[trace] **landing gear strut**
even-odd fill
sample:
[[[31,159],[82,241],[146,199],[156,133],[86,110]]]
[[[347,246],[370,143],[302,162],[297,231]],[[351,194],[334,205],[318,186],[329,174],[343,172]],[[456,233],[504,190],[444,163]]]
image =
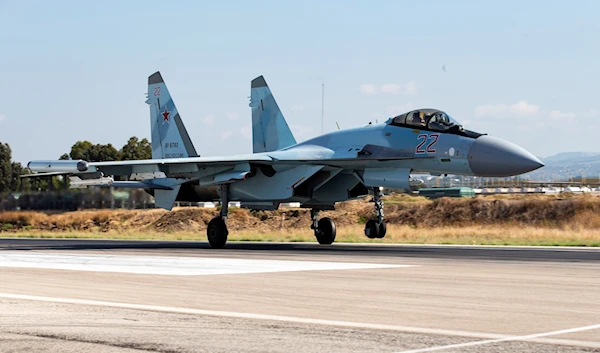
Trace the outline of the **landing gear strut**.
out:
[[[314,231],[315,236],[319,244],[326,245],[332,244],[334,242],[336,235],[336,226],[333,220],[327,217],[318,220],[319,210],[311,209],[311,218],[312,222],[311,227]]]
[[[379,187],[373,187],[372,190],[374,194],[373,198],[370,202],[374,202],[375,210],[377,218],[369,220],[366,224],[365,229],[365,235],[369,238],[373,239],[378,238],[382,238],[385,236],[387,229],[386,225],[384,221],[384,214],[383,209],[384,205],[382,199],[381,199],[383,195]]]
[[[229,188],[227,184],[220,185],[221,206],[220,215],[212,219],[209,223],[207,229],[207,235],[208,241],[211,247],[219,249],[224,247],[227,241],[228,233],[226,222],[228,214],[228,194]]]

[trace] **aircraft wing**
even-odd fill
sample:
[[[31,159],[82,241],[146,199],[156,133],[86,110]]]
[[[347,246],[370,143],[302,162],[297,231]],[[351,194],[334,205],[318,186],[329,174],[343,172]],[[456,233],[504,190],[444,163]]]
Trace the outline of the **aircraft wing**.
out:
[[[28,177],[62,175],[71,174],[71,175],[86,174],[101,172],[105,175],[128,175],[136,173],[182,171],[192,172],[207,168],[228,169],[245,164],[273,165],[280,164],[301,164],[330,166],[337,167],[340,163],[347,164],[354,164],[358,166],[374,162],[422,159],[431,157],[419,157],[409,154],[373,153],[363,153],[366,149],[356,152],[352,152],[345,154],[338,154],[327,148],[316,146],[310,146],[302,148],[280,151],[252,154],[215,157],[196,157],[124,161],[90,162],[79,160],[40,160],[28,162],[28,168],[36,174],[23,175],[23,177]]]
[[[246,155],[240,155],[213,157],[194,157],[182,158],[160,159],[139,160],[106,162],[93,162],[88,164],[98,168],[107,167],[129,166],[140,165],[159,165],[182,164],[197,164],[210,165],[214,164],[231,165],[242,162],[271,162],[273,159],[266,155],[256,154],[250,154]]]
[[[194,165],[203,167],[214,166],[232,166],[241,163],[268,163],[274,161],[270,157],[263,155],[233,155],[235,156],[217,157],[197,157],[162,159],[135,160],[127,161],[88,162],[81,160],[35,160],[28,163],[28,168],[37,174],[30,174],[29,177],[41,176],[42,174],[47,175],[81,174],[99,172],[112,175],[126,175],[137,169],[142,170],[148,170],[148,167],[169,168],[169,166]]]

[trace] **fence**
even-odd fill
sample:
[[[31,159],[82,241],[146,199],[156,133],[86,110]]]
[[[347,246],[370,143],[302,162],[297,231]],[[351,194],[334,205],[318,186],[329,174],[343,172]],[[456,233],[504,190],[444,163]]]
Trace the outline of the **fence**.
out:
[[[91,209],[112,209],[116,208],[133,209],[137,209],[154,208],[154,198],[142,190],[94,189],[96,190],[89,189],[85,190],[53,191],[13,193],[3,196],[0,200],[0,211],[15,210],[68,210]]]

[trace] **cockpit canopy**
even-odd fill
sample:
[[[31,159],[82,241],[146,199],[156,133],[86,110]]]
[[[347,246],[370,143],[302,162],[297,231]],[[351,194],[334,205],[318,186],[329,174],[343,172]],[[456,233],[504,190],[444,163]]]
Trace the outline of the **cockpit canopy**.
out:
[[[393,125],[412,127],[419,129],[424,129],[444,132],[450,129],[457,130],[462,130],[462,126],[455,120],[443,111],[432,109],[419,109],[394,117],[391,123]]]

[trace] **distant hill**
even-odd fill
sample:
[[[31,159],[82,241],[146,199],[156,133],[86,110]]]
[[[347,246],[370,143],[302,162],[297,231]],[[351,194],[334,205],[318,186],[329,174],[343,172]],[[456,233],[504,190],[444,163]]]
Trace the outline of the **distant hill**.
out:
[[[597,159],[600,155],[600,153],[594,152],[564,152],[548,157],[540,159],[546,163],[560,163],[564,162],[569,163],[574,163],[572,162],[578,163],[582,161]]]
[[[600,153],[594,152],[563,152],[555,155],[539,159],[546,165],[542,168],[526,175],[533,180],[565,180],[576,177],[583,176],[587,178],[600,178]]]

